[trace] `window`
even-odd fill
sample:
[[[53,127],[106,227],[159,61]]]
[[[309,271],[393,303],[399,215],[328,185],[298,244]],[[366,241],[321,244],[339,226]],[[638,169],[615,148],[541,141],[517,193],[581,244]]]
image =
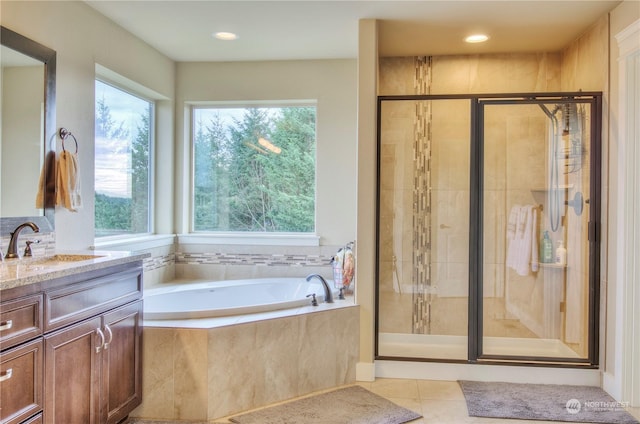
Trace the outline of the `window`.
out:
[[[313,233],[315,229],[315,198],[316,106],[307,104],[302,106],[254,107],[193,107],[192,141],[194,158],[193,165],[192,229],[196,232],[250,232]]]
[[[152,124],[154,103],[138,97],[97,79],[95,85],[96,96],[95,119],[95,232],[97,237],[121,235],[142,234],[150,232],[150,206],[151,180],[150,176]]]

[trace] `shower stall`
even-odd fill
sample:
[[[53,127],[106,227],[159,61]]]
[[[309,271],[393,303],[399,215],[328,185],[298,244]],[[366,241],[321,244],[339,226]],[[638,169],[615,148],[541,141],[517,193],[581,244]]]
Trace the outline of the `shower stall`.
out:
[[[378,101],[378,163],[376,351],[377,359],[501,363],[538,363],[588,367],[597,367],[599,273],[601,92],[562,92],[470,95],[427,95],[379,96]]]

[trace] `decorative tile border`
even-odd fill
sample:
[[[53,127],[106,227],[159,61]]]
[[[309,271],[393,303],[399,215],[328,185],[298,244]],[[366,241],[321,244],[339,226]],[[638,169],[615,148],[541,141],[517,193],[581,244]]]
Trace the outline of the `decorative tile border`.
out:
[[[150,271],[164,267],[174,265],[176,261],[175,254],[171,253],[170,254],[158,256],[154,256],[147,258],[143,260],[143,270],[146,272]]]
[[[417,102],[415,113],[413,129],[414,134],[413,147],[414,154],[413,219],[414,226],[413,245],[413,333],[424,334],[430,334],[430,321],[431,293],[429,289],[431,285],[431,157],[432,130],[431,125],[431,102]],[[415,57],[414,88],[416,94],[430,94],[431,90],[432,66],[432,57],[428,56]]]
[[[277,266],[306,267],[325,266],[330,264],[331,256],[291,254],[245,254],[239,253],[235,254],[223,253],[191,253],[177,252],[175,255],[175,264],[214,265],[240,265],[263,266]]]
[[[42,234],[40,233],[26,233],[20,235],[18,249],[19,254],[22,255],[26,244],[24,243],[28,240],[35,241],[31,246],[33,256],[45,256],[48,254],[52,254],[55,250],[55,233],[51,232]],[[7,253],[6,251],[11,237],[8,235],[0,237],[0,249],[3,255]]]

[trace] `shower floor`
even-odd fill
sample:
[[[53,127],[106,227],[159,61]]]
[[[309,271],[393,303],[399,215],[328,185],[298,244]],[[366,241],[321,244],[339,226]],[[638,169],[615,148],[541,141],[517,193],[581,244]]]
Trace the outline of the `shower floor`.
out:
[[[412,334],[380,333],[378,352],[379,356],[437,359],[467,360],[467,336],[451,336]],[[494,337],[484,337],[483,342],[484,353],[489,354],[517,356],[580,358],[573,350],[558,340],[549,339],[514,338]]]
[[[466,360],[468,355],[467,336],[468,327],[467,316],[467,297],[433,297],[431,304],[430,334],[412,334],[412,295],[392,292],[382,292],[380,300],[378,351],[379,356],[418,358]],[[485,298],[483,322],[484,330],[483,349],[485,354],[524,356],[579,358],[574,349],[557,339],[541,339],[518,320],[509,318],[502,298]]]

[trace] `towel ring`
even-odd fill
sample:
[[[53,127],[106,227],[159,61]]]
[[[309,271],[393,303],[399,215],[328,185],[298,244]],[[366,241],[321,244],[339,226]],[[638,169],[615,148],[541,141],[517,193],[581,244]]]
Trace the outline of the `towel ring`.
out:
[[[76,155],[78,152],[78,144],[77,140],[73,134],[68,130],[66,128],[62,127],[59,131],[59,135],[62,141],[62,151],[66,151],[64,144],[64,142],[69,136],[72,137],[75,143],[76,150],[75,151]]]

